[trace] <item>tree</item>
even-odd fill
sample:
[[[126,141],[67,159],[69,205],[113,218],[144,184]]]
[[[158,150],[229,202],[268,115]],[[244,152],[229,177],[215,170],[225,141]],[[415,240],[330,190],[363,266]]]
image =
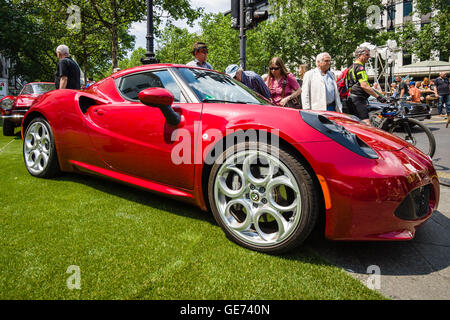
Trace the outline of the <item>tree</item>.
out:
[[[192,60],[192,47],[194,42],[200,39],[198,35],[194,33],[190,33],[186,28],[181,28],[171,25],[169,25],[160,32],[159,41],[160,49],[156,53],[156,58],[162,63],[175,63],[184,64],[191,60]]]
[[[142,21],[146,16],[146,1],[142,0],[111,0],[107,1],[91,0],[71,0],[69,4],[74,4],[82,8],[82,15],[87,23],[100,24],[107,30],[110,35],[111,41],[111,52],[112,68],[118,67],[119,55],[120,33],[121,29],[125,26],[129,27],[134,22]],[[202,10],[195,10],[191,8],[188,0],[154,0],[155,24],[158,26],[165,11],[170,15],[171,19],[176,19],[187,18],[190,23],[200,16]],[[68,1],[64,0],[59,0],[61,4],[69,5]]]
[[[371,42],[376,44],[383,40],[375,29],[367,25],[366,21],[369,6],[380,4],[380,0],[289,0],[271,0],[271,14],[276,18],[259,24],[256,28],[247,31],[247,68],[261,74],[267,72],[269,60],[275,56],[280,56],[294,70],[298,64],[307,63],[311,66],[315,66],[315,58],[318,53],[326,51],[330,53],[337,68],[349,65],[353,58],[353,53],[357,46],[364,42]],[[230,28],[230,17],[222,14],[209,14],[204,16],[200,24],[202,30],[201,34],[196,37],[181,29],[163,31],[166,36],[162,42],[159,54],[164,54],[170,62],[174,60],[185,63],[193,58],[182,57],[185,60],[177,60],[181,52],[189,52],[195,37],[207,43],[209,52],[208,60],[215,69],[223,71],[229,63],[239,63],[239,31]],[[172,52],[172,56],[165,53]]]
[[[290,0],[272,0],[271,4],[275,10],[276,20],[267,28],[266,47],[271,51],[272,55],[279,55],[285,60],[295,64],[307,63],[315,67],[314,58],[319,52],[329,52],[338,69],[347,65],[352,61],[352,53],[358,45],[364,42],[376,42],[377,31],[366,24],[368,8],[372,5],[380,5],[382,1],[362,0]]]
[[[16,75],[27,81],[35,81],[40,80],[53,81],[57,60],[55,50],[58,45],[65,44],[69,46],[71,54],[77,62],[86,77],[102,73],[111,61],[110,56],[110,46],[111,40],[107,32],[101,24],[86,23],[82,18],[79,29],[71,29],[68,23],[69,15],[67,7],[57,0],[31,0],[27,1],[15,0],[6,1],[0,0],[0,7],[1,13],[0,20],[1,24],[7,26],[0,34],[0,52],[11,59],[13,63],[12,75]],[[120,37],[119,48],[119,57],[124,57],[125,53],[134,46],[134,37],[128,34],[128,26],[121,26],[119,30]]]
[[[35,7],[32,2],[28,1],[0,0],[0,25],[5,26],[0,33],[0,51],[3,55],[11,60],[13,67],[10,74],[21,77],[26,81],[45,80],[53,80],[56,57],[53,36],[61,34],[60,26],[46,23],[44,12],[40,7]]]
[[[140,59],[145,55],[146,51],[147,50],[141,47],[140,47],[136,49],[135,49],[130,56],[130,58],[125,58],[119,61],[119,68],[122,69],[126,69],[142,65],[142,63]]]
[[[430,14],[435,11],[436,13],[431,15],[430,22],[424,25],[418,31],[412,22],[407,22],[399,32],[399,43],[409,53],[417,55],[420,60],[429,60],[433,52],[439,53],[441,58],[441,59],[449,61],[450,41],[448,36],[450,32],[450,24],[449,19],[450,7],[447,0],[423,0],[421,1],[417,1],[413,14],[416,14],[420,16]]]
[[[200,39],[206,43],[208,47],[208,61],[210,62],[214,69],[222,71],[230,64],[239,64],[239,32],[230,28],[231,20],[231,16],[225,16],[220,13],[218,14],[209,14],[204,17],[200,23],[203,32]],[[190,48],[192,48],[192,44],[190,44]]]

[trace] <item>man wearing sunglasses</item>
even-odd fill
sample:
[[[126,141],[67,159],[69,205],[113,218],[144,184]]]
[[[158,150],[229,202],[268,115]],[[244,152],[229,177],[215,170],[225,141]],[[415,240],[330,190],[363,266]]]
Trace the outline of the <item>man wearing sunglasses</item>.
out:
[[[206,61],[208,52],[206,44],[203,42],[196,42],[193,47],[193,51],[192,52],[195,58],[194,60],[188,63],[187,62],[187,66],[198,67],[213,70],[213,67]]]
[[[375,97],[379,102],[386,103],[386,99],[373,90],[370,86],[368,76],[366,72],[365,65],[370,60],[370,50],[366,47],[358,47],[355,52],[356,60],[350,68],[347,77],[350,94],[349,100],[352,113],[368,124],[370,125],[368,109],[368,100],[369,96]]]

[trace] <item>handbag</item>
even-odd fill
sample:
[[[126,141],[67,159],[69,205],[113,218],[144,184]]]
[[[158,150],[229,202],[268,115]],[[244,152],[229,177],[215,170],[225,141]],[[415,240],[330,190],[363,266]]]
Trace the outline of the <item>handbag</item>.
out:
[[[302,104],[300,96],[292,98],[285,104],[285,108],[286,107],[297,109],[302,109]],[[282,94],[282,100],[285,96],[285,90],[287,83],[287,77],[286,75],[283,81]]]

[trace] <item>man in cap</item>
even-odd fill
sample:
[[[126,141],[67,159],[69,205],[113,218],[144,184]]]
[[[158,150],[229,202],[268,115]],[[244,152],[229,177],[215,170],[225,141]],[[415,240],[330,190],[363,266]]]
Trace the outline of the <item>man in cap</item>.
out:
[[[270,92],[267,86],[263,80],[259,75],[252,71],[245,71],[237,65],[233,64],[226,67],[225,73],[231,77],[239,81],[245,85],[249,88],[258,93],[267,99],[271,98]]]
[[[195,58],[194,60],[187,63],[187,66],[198,67],[199,67],[212,70],[214,68],[205,60],[207,60],[207,56],[208,52],[206,44],[203,42],[195,42],[193,48],[193,52],[192,52]]]
[[[370,49],[366,47],[358,47],[355,52],[356,59],[352,66],[349,69],[347,77],[350,94],[349,100],[352,111],[352,113],[361,119],[365,123],[370,125],[368,108],[368,100],[369,96],[372,96],[382,103],[386,103],[386,99],[384,97],[373,90],[370,85],[368,76],[366,72],[365,65],[370,60]]]

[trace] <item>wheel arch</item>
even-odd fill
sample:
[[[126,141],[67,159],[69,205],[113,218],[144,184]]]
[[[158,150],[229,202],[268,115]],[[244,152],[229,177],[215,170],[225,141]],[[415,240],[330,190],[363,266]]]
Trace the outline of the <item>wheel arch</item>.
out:
[[[266,133],[268,143],[275,140],[278,140],[280,148],[290,153],[305,166],[306,169],[309,173],[313,180],[315,189],[319,193],[317,198],[319,199],[319,215],[317,223],[320,226],[322,234],[324,234],[325,222],[326,215],[325,212],[325,201],[323,192],[317,176],[312,166],[303,154],[289,142],[279,136],[275,136],[272,132],[265,131]],[[211,207],[208,198],[208,182],[214,163],[210,161],[204,164],[202,170],[201,184],[202,190],[202,194],[207,210],[211,212]],[[214,146],[222,143],[226,139],[232,138],[235,146],[237,142],[234,136],[238,134],[234,132],[217,141]],[[257,141],[260,141],[261,132],[265,130],[255,130],[257,134]],[[212,156],[211,152],[215,149],[212,147],[208,154],[208,158]],[[213,159],[218,158],[217,154]]]
[[[22,140],[24,139],[24,135],[26,131],[27,128],[31,122],[33,120],[36,118],[41,117],[45,119],[48,123],[48,119],[40,112],[36,111],[33,111],[27,114],[26,115],[22,122],[21,129]]]

